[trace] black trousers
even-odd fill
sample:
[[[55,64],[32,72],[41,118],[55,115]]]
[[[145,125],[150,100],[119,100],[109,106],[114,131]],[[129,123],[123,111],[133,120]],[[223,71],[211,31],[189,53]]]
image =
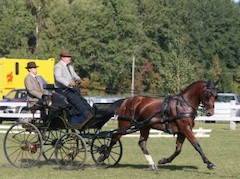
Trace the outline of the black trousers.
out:
[[[56,89],[56,93],[57,92],[62,95],[66,97],[69,103],[74,107],[71,111],[71,115],[73,116],[82,115],[85,117],[92,113],[92,109],[91,107],[86,100],[80,93],[79,90],[72,88],[68,88],[64,89],[58,88],[60,89]]]

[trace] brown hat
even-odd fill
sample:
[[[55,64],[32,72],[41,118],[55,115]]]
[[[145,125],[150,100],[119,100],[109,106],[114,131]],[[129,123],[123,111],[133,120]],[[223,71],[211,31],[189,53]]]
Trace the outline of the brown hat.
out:
[[[60,53],[60,57],[71,57],[70,51],[68,50],[62,50]]]
[[[33,68],[37,68],[39,66],[36,66],[36,63],[32,61],[33,62],[28,62],[27,65],[28,66],[24,68],[28,69]]]

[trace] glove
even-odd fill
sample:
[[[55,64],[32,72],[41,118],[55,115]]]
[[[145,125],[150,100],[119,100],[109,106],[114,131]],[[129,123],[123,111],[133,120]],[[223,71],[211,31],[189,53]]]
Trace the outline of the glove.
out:
[[[44,94],[42,96],[42,100],[44,101],[48,99],[48,96]]]
[[[50,106],[51,104],[51,97],[52,96],[48,95],[43,94],[42,97],[42,104],[45,106]]]

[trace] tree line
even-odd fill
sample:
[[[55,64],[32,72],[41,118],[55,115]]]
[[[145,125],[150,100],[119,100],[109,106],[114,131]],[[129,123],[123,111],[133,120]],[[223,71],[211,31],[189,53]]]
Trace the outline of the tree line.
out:
[[[127,94],[131,92],[132,74],[132,61],[135,57],[135,75],[134,85],[136,94],[154,95],[161,96],[168,94],[176,94],[193,82],[199,80],[219,80],[218,91],[223,92],[233,92],[240,93],[240,4],[230,0],[102,0],[0,0],[0,56],[12,58],[30,58],[45,59],[51,57],[58,58],[59,50],[68,49],[73,53],[73,63],[79,74],[83,79],[84,91],[89,94],[122,93]]]

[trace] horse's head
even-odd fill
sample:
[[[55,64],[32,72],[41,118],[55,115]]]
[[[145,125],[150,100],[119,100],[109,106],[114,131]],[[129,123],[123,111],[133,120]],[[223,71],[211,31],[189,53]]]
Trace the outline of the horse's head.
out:
[[[215,86],[216,86],[216,82],[215,84],[211,81],[209,80],[206,84],[204,88],[203,87],[203,92],[201,96],[201,101],[205,109],[206,116],[210,116],[214,114],[214,103],[217,96],[217,92]]]

